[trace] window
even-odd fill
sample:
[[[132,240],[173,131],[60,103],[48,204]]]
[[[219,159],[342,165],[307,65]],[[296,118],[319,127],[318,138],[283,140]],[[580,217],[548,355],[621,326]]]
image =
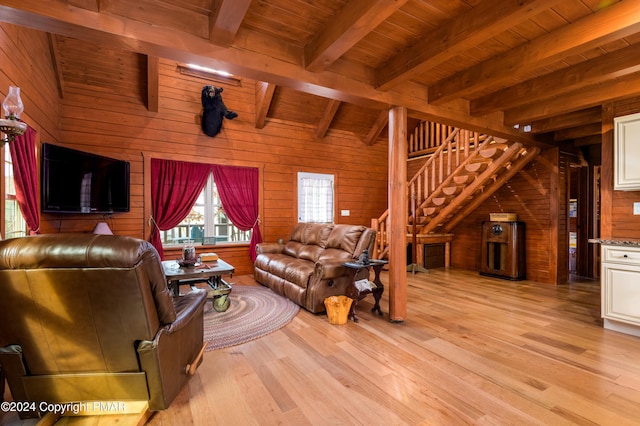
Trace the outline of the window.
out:
[[[5,202],[5,231],[4,238],[11,238],[27,236],[27,226],[20,210],[16,195],[14,180],[12,160],[8,143],[4,145],[5,149],[4,154]]]
[[[230,222],[225,213],[212,175],[210,173],[205,187],[187,217],[175,228],[161,232],[162,244],[180,244],[190,240],[199,243],[212,244],[226,242],[248,243],[251,238],[251,230],[241,231]]]
[[[298,172],[298,222],[334,223],[334,175],[328,174],[323,174]]]

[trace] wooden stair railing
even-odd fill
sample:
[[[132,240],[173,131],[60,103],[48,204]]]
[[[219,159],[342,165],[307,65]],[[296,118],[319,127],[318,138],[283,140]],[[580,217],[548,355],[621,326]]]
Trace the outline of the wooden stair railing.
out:
[[[540,148],[536,147],[521,149],[517,157],[511,161],[509,167],[506,167],[506,171],[489,181],[487,186],[479,194],[475,194],[472,200],[464,206],[444,224],[443,230],[446,234],[453,229],[466,217],[497,191],[501,187],[505,184],[518,172],[540,153]]]
[[[455,127],[433,122],[427,122],[423,121],[415,128],[413,133],[409,135],[408,148],[408,157],[413,158],[431,154],[448,138],[450,134],[457,130]]]
[[[378,218],[373,218],[371,224],[372,229],[376,230],[376,235],[374,245],[373,253],[371,254],[371,258],[376,259],[382,259],[387,257],[389,248],[388,233],[389,224],[388,221],[388,209]]]
[[[442,226],[467,204],[471,202],[478,191],[483,192],[487,192],[489,183],[498,175],[499,175],[510,162],[516,158],[522,148],[522,144],[517,142],[513,143],[488,165],[485,170],[481,173],[470,183],[464,186],[464,189],[435,214],[428,217],[423,217],[423,225],[418,233],[422,235],[435,232],[443,232]],[[495,187],[493,193],[499,187]]]
[[[409,212],[407,231],[408,237],[417,229],[418,235],[438,235],[449,232],[465,217],[496,191],[539,153],[539,148],[524,149],[521,144],[466,130],[456,128],[446,132],[447,138],[436,146],[429,158],[407,184],[408,200],[416,200],[415,216]],[[372,220],[372,228],[377,231],[373,258],[387,258],[389,243],[387,239],[388,209],[378,218]]]
[[[455,160],[452,165],[452,153],[449,149],[447,157],[447,168],[446,173],[443,173],[443,159],[441,158],[439,164],[439,172],[437,178],[434,172],[435,167],[431,167],[431,177],[426,175],[422,176],[419,171],[408,183],[408,190],[410,196],[416,195],[419,209],[424,209],[430,205],[441,206],[447,199],[454,196],[477,175],[479,171],[486,170],[487,162],[481,154],[492,144],[497,143],[493,136],[485,139],[480,145],[476,145],[476,149],[471,150],[465,141],[464,148],[465,159],[460,158],[460,150],[455,150]],[[420,183],[424,178],[424,183],[429,183],[432,191],[428,192],[422,190]],[[456,183],[454,179],[457,176],[466,176],[462,183]],[[410,221],[415,218],[410,217]]]

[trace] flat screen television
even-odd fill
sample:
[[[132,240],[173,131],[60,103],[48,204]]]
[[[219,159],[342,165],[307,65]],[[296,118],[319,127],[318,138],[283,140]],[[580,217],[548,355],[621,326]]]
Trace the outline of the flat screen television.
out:
[[[42,143],[41,172],[41,211],[47,213],[100,213],[105,214],[117,212],[128,212],[130,207],[130,166],[128,162],[46,143]]]

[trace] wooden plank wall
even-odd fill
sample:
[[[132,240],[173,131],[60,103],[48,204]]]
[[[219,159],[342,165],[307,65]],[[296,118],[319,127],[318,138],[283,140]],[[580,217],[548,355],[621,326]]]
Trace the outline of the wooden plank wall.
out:
[[[57,86],[57,80],[54,69],[47,34],[15,25],[4,23],[0,23],[0,86],[0,95],[2,100],[7,95],[9,85],[16,85],[20,87],[25,110],[21,118],[37,131],[40,139],[55,140],[59,139],[59,131],[57,127],[60,105]]]
[[[153,157],[190,161],[258,167],[261,171],[262,187],[261,222],[264,241],[272,241],[287,237],[296,221],[296,175],[298,171],[332,173],[336,175],[336,222],[369,225],[372,217],[380,215],[387,207],[387,146],[381,142],[369,148],[351,133],[330,131],[323,140],[315,140],[315,128],[282,121],[268,121],[263,129],[255,129],[255,81],[243,79],[240,87],[180,75],[175,62],[160,60],[159,95],[159,109],[157,113],[147,111],[145,104],[146,92],[145,68],[138,69],[137,65],[146,61],[143,56],[120,51],[103,61],[115,61],[129,71],[119,73],[114,83],[113,76],[102,75],[98,69],[93,70],[66,63],[65,94],[60,120],[61,135],[58,143],[66,146],[131,161],[131,212],[113,215],[110,221],[115,233],[148,239],[147,224],[150,200],[144,187],[149,159]],[[240,115],[234,120],[225,120],[222,132],[214,138],[206,137],[200,129],[201,89],[206,83],[224,87],[223,97],[226,106]],[[54,215],[44,214],[42,232],[91,231],[96,222],[102,219],[99,215]],[[226,247],[220,245],[201,249],[216,252],[233,263],[237,273],[252,273],[247,247]],[[79,50],[77,55],[97,55],[86,63],[96,63],[103,52],[97,47]],[[72,39],[64,39],[65,51],[77,49]],[[340,210],[350,210],[350,217],[340,217]],[[167,259],[177,257],[177,251],[167,251]]]
[[[36,131],[37,140],[45,140],[57,141],[59,134],[57,123],[60,107],[57,85],[47,34],[6,23],[0,23],[0,99],[4,99],[7,94],[10,84],[21,88],[21,95],[25,108],[21,118]],[[1,235],[5,236],[4,227],[5,222],[4,209],[0,209],[0,223]],[[4,179],[0,177],[0,191],[4,192]],[[4,147],[0,151],[0,159],[4,165]]]
[[[489,214],[496,212],[517,212],[518,220],[525,222],[526,230],[525,244],[526,270],[527,279],[550,284],[556,283],[558,266],[558,261],[553,252],[558,247],[556,234],[554,221],[558,222],[552,211],[552,198],[557,186],[557,169],[559,158],[559,152],[556,148],[544,151],[481,206],[452,230],[454,235],[451,252],[451,264],[455,267],[480,271],[482,221],[489,220]]]
[[[602,217],[602,237],[616,239],[640,239],[640,215],[633,215],[633,202],[640,202],[640,191],[627,191],[613,190],[613,135],[611,135],[611,143],[607,144],[603,144],[603,149],[610,149],[609,155],[603,155],[602,198],[601,202],[604,208],[605,203],[609,203],[611,213],[610,217]],[[640,98],[635,98],[630,99],[613,103],[613,116],[616,117],[632,114],[640,112]],[[607,124],[613,129],[613,121]],[[605,170],[611,171],[606,175]],[[608,188],[603,187],[608,184]]]

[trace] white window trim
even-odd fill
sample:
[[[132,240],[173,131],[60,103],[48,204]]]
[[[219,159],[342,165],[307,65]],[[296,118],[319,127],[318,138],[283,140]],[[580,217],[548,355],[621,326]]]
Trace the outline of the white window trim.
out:
[[[303,200],[302,191],[303,185],[302,183],[304,179],[317,179],[330,181],[331,191],[332,191],[331,220],[327,222],[318,222],[321,223],[335,223],[335,211],[336,201],[335,180],[335,176],[332,174],[315,173],[305,172],[298,172],[297,179],[297,217],[299,222],[306,222],[311,221],[302,215],[303,207]]]

